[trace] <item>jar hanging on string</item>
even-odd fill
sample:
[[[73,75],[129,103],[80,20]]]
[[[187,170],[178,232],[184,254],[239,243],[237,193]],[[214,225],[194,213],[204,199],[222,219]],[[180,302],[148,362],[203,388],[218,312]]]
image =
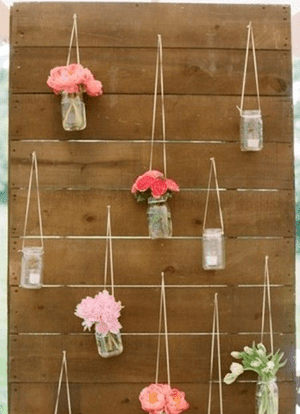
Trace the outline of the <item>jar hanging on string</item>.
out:
[[[244,72],[242,89],[241,102],[241,106],[237,107],[240,113],[240,146],[242,151],[260,151],[263,147],[263,124],[261,110],[259,90],[258,77],[257,63],[255,49],[254,37],[252,23],[250,22],[248,26],[248,34],[246,50],[246,54]],[[246,80],[247,69],[249,52],[250,44],[250,38],[252,42],[255,78],[257,97],[258,109],[254,110],[243,110],[244,100]]]
[[[42,220],[40,199],[38,177],[38,170],[36,153],[32,152],[32,162],[30,174],[25,216],[24,232],[23,235],[21,271],[20,286],[29,289],[37,289],[42,287],[43,283],[43,258],[44,252],[43,237]],[[28,221],[32,185],[33,173],[35,170],[36,185],[38,212],[41,246],[25,247],[26,234]]]
[[[108,210],[107,223],[106,246],[104,276],[104,290],[98,293],[94,298],[88,297],[82,300],[80,304],[78,304],[75,311],[75,315],[84,319],[83,325],[85,329],[91,329],[92,325],[95,325],[95,337],[97,349],[100,356],[104,358],[114,357],[120,355],[123,351],[122,336],[121,338],[120,330],[122,327],[118,320],[120,316],[120,312],[123,307],[120,302],[116,302],[114,295],[114,278],[113,267],[112,244],[111,229],[110,206],[107,206]],[[108,253],[109,251],[110,264],[111,286],[111,296],[107,289]]]
[[[61,102],[62,118],[62,122],[63,128],[67,131],[77,131],[82,130],[86,128],[86,114],[85,105],[83,101],[83,97],[81,92],[72,93],[68,93],[63,91],[61,95],[62,95]]]
[[[256,387],[256,395],[255,393],[256,401],[256,407],[255,414],[278,414],[278,387],[276,381],[276,376],[266,381],[264,381],[259,377]]]
[[[210,170],[208,186],[205,209],[203,224],[202,245],[202,265],[204,270],[219,270],[225,268],[225,246],[224,231],[223,216],[221,206],[219,185],[218,184],[216,166],[214,158],[211,158],[211,166]],[[211,187],[210,189],[211,183],[212,173],[214,173],[216,188],[221,228],[206,228],[206,223],[208,208],[208,204]]]
[[[163,75],[162,52],[162,40],[160,35],[158,35],[156,70],[154,93],[154,99],[152,125],[150,159],[149,170],[137,178],[132,187],[131,191],[135,196],[138,202],[143,201],[147,201],[148,205],[147,211],[149,238],[156,239],[168,238],[172,236],[172,227],[171,212],[166,200],[172,196],[172,192],[179,192],[179,187],[176,182],[171,179],[167,178],[167,166],[166,143],[165,118],[164,98]],[[156,114],[158,83],[159,73],[160,75],[161,101],[162,115],[163,156],[164,173],[152,169],[153,161],[154,138]]]
[[[84,92],[91,96],[99,96],[103,93],[101,81],[95,80],[92,73],[88,68],[84,68],[80,63],[79,48],[77,24],[77,17],[75,13],[73,19],[73,23],[68,54],[66,66],[62,66],[56,67],[51,70],[46,84],[52,89],[55,94],[61,93],[61,103],[62,125],[65,131],[80,131],[86,128],[86,113],[85,104],[83,100],[83,94]],[[70,64],[70,60],[74,36],[75,36],[77,59],[77,63]]]

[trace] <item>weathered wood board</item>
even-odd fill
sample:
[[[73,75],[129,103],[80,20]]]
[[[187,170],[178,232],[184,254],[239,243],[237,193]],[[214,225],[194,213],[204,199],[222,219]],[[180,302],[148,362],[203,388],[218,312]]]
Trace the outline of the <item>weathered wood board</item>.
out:
[[[161,271],[165,271],[172,385],[185,391],[191,414],[205,411],[207,406],[214,292],[218,292],[220,313],[222,376],[226,374],[232,361],[230,352],[260,341],[264,256],[269,254],[275,347],[285,351],[288,363],[279,373],[280,411],[292,414],[295,410],[295,292],[293,131],[290,8],[285,5],[249,5],[122,3],[16,3],[11,10],[10,121],[9,326],[9,354],[10,414],[53,414],[62,352],[67,350],[73,414],[124,414],[141,411],[138,399],[140,390],[154,380],[155,370]],[[146,206],[136,202],[129,190],[135,178],[149,168],[150,144],[157,36],[162,34],[166,115],[168,175],[179,182],[181,190],[170,202],[174,238],[152,241],[148,236]],[[118,358],[106,360],[98,356],[93,332],[83,332],[80,319],[74,315],[76,304],[87,295],[93,295],[103,288],[107,204],[111,206],[116,297],[125,305],[121,317],[124,351]],[[77,13],[81,60],[104,84],[104,95],[98,98],[86,97],[87,128],[79,132],[65,132],[61,126],[60,97],[53,94],[45,84],[51,68],[66,62],[73,13]],[[19,288],[21,249],[30,164],[30,153],[37,152],[45,239],[44,286],[39,292]],[[264,128],[264,149],[259,153],[242,153],[239,148],[239,114],[236,107],[240,102],[248,23],[251,19],[254,27]],[[226,269],[207,273],[202,269],[201,237],[210,160],[213,155],[216,159],[224,216],[226,243]],[[247,414],[254,413],[255,376],[247,372],[241,382],[223,387],[224,412],[239,413],[247,407]],[[26,244],[37,244],[38,228],[36,192],[34,187]],[[250,53],[245,104],[247,109],[256,108],[252,53]],[[219,226],[215,191],[211,199],[208,219],[211,226]],[[162,143],[156,142],[154,168],[162,169]],[[164,345],[161,357],[161,382],[166,380]],[[67,411],[64,387],[58,414]],[[219,410],[216,385],[213,394],[213,414]],[[158,141],[162,139],[159,111],[155,134]],[[214,380],[218,376],[215,363]],[[267,334],[265,345],[270,346]]]

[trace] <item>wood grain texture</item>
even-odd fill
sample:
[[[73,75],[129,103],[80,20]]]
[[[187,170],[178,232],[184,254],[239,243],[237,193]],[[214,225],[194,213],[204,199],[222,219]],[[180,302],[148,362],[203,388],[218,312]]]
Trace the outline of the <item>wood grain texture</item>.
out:
[[[246,42],[246,27],[252,19],[256,38],[256,48],[261,49],[290,49],[291,45],[290,32],[290,6],[258,5],[214,5],[178,4],[145,4],[81,3],[70,4],[64,3],[44,3],[34,10],[29,4],[17,4],[13,9],[12,44],[20,46],[64,46],[66,56],[72,27],[72,15],[76,12],[78,16],[78,23],[80,46],[99,47],[107,46],[124,47],[132,46],[139,47],[156,47],[156,33],[162,34],[164,47],[231,48],[245,48]],[[60,25],[53,31],[53,23],[59,15]]]
[[[226,269],[217,271],[204,271],[201,265],[202,255],[201,241],[188,239],[169,239],[157,241],[149,240],[113,239],[113,251],[115,282],[118,285],[157,285],[160,272],[164,271],[170,285],[222,285],[263,284],[264,255],[270,255],[270,279],[272,284],[293,285],[295,268],[293,259],[294,255],[294,244],[293,239],[226,239]],[[105,240],[65,239],[45,239],[44,272],[44,284],[49,285],[99,285],[103,283],[104,272]],[[11,242],[10,261],[10,285],[19,285],[21,266],[21,255],[19,251],[22,247],[21,240],[13,238]]]
[[[138,397],[141,390],[150,384],[146,383],[138,384],[94,384],[85,384],[71,383],[70,387],[70,391],[72,402],[72,411],[76,414],[86,413],[97,414],[102,410],[109,414],[122,412],[123,414],[142,413],[141,406]],[[57,384],[48,383],[13,383],[11,389],[11,396],[13,403],[10,411],[14,414],[22,413],[25,414],[38,414],[42,411],[45,414],[52,414],[55,404],[57,388]],[[255,414],[255,390],[256,384],[252,383],[236,383],[231,387],[223,385],[223,400],[224,412],[229,412],[233,414],[240,414],[241,407],[247,399],[247,413],[251,414]],[[205,412],[207,408],[208,392],[208,385],[201,383],[172,383],[172,387],[185,391],[187,401],[190,403],[189,413]],[[296,401],[296,386],[294,382],[278,382],[279,392],[279,411],[285,410],[290,413],[293,412]],[[67,405],[65,389],[63,384],[59,408],[59,413],[63,413],[67,412]],[[213,388],[212,412],[217,412],[219,403],[217,384]]]
[[[245,54],[244,50],[226,50],[222,49],[208,50],[199,50],[198,49],[164,49],[164,89],[166,94],[219,95],[236,95],[240,96],[241,92]],[[156,54],[156,47],[152,49],[128,48],[105,48],[101,49],[87,48],[81,50],[81,62],[92,71],[95,77],[103,83],[104,93],[121,94],[153,94],[154,85]],[[27,48],[14,48],[11,64],[12,93],[53,93],[46,83],[50,70],[54,67],[64,65],[66,58],[66,51],[61,48]],[[291,94],[292,82],[290,71],[290,51],[257,51],[257,62],[259,70],[260,95],[281,96],[287,96]],[[256,96],[255,79],[253,69],[252,57],[249,57],[249,67],[246,94]]]
[[[168,321],[168,330],[175,333],[194,332],[209,332],[211,328],[211,321],[208,315],[213,312],[213,300],[215,292],[219,292],[219,306],[222,317],[220,324],[221,332],[258,332],[260,328],[261,312],[263,292],[262,287],[182,287],[178,288],[168,287],[170,283],[169,276],[166,280],[166,290]],[[17,333],[37,332],[42,333],[82,333],[82,320],[74,315],[75,307],[86,297],[94,297],[103,288],[95,287],[49,287],[33,292],[31,290],[13,287],[10,294],[11,309],[10,326],[10,332]],[[160,299],[160,287],[138,288],[118,287],[115,292],[116,300],[120,300],[124,308],[121,313],[122,332],[135,333],[156,333],[158,328],[158,314]],[[294,303],[290,300],[294,293],[294,287],[274,287],[271,292],[272,300],[272,315],[274,320],[273,327],[274,331],[292,333],[294,329]],[[157,278],[157,285],[159,286],[161,279],[158,273]],[[28,319],[28,314],[35,316]],[[26,308],[26,313],[21,311]]]
[[[14,94],[11,98],[11,117],[10,128],[11,140],[76,139],[84,140],[97,139],[139,140],[144,139],[150,139],[151,132],[153,97],[148,95],[103,95],[99,100],[85,95],[87,126],[83,131],[72,132],[64,131],[61,124],[61,114],[60,97],[53,94]],[[240,142],[239,131],[240,117],[236,105],[240,105],[240,98],[236,96],[166,95],[165,100],[167,135],[167,140],[221,141]],[[287,97],[261,97],[264,134],[264,142],[292,142],[292,100]],[[257,101],[255,97],[247,97],[245,103],[249,109],[256,108]],[[160,115],[156,120],[156,138],[161,138]],[[43,120],[42,124],[29,122],[27,120],[37,116]],[[273,116],[279,112],[281,116]],[[215,112],[215,116],[210,115]]]
[[[117,236],[148,236],[148,229],[146,213],[146,204],[138,204],[130,191],[94,190],[85,191],[75,190],[60,190],[56,191],[41,191],[41,199],[44,235],[49,236],[104,236],[106,232],[106,223],[107,205],[111,205],[112,221],[112,235]],[[221,199],[224,217],[225,229],[225,235],[229,237],[248,236],[265,236],[291,237],[294,233],[294,200],[292,191],[228,191],[221,192]],[[190,190],[177,193],[169,203],[171,210],[174,236],[201,237],[206,195],[206,191],[194,191]],[[11,236],[18,236],[23,235],[23,230],[27,190],[11,190]],[[35,236],[39,234],[37,213],[34,208],[36,204],[33,193],[32,200],[32,209],[30,210],[27,236]],[[216,200],[211,196],[207,225],[212,227],[219,226],[219,219]]]
[[[28,186],[31,164],[31,153],[36,150],[39,166],[39,180],[40,188],[90,188],[113,189],[126,188],[130,189],[136,177],[149,169],[150,151],[150,142],[143,143],[125,142],[86,143],[82,142],[28,143],[19,142],[11,144],[11,188],[23,188]],[[181,188],[207,188],[210,165],[210,157],[214,156],[216,161],[220,187],[229,189],[246,188],[263,188],[294,189],[293,170],[293,150],[291,144],[266,144],[264,150],[259,152],[246,154],[241,151],[238,143],[217,144],[183,143],[167,143],[167,174],[178,182]],[[158,142],[154,148],[154,168],[163,171],[162,144]]]
[[[68,369],[70,381],[75,382],[92,384],[115,383],[148,383],[153,382],[155,375],[157,336],[127,336],[123,337],[124,352],[116,358],[105,359],[100,357],[97,352],[95,338],[93,334],[83,335],[49,336],[34,336],[12,335],[10,340],[11,372],[10,381],[14,383],[35,382],[45,383],[57,381],[60,369],[62,350],[67,350],[68,358]],[[211,335],[206,336],[169,336],[171,375],[173,383],[207,383],[209,379],[209,374]],[[233,359],[230,355],[231,350],[241,350],[246,344],[251,345],[253,341],[260,342],[260,335],[225,335],[221,337],[221,353],[223,373],[227,373]],[[294,335],[274,335],[275,347],[285,352],[288,362],[278,373],[278,380],[294,380]],[[166,376],[164,347],[162,346],[160,380],[165,382]],[[257,376],[252,372],[245,372],[242,380],[256,380]]]
[[[193,413],[206,410],[208,393],[209,365],[214,292],[219,294],[222,364],[222,377],[228,372],[232,359],[230,352],[260,341],[263,269],[264,255],[269,254],[275,349],[283,349],[288,364],[278,372],[281,412],[292,414],[295,409],[295,336],[293,142],[290,13],[289,6],[117,3],[49,3],[17,3],[12,8],[10,87],[10,284],[9,293],[10,319],[9,358],[10,414],[32,414],[53,412],[62,351],[67,351],[74,414],[142,412],[138,399],[140,390],[154,380],[155,370],[161,271],[165,270],[172,385],[185,391]],[[182,191],[170,201],[174,239],[153,241],[148,238],[146,206],[137,204],[129,190],[136,176],[149,168],[149,142],[151,127],[157,32],[163,35],[164,73],[168,150],[168,175],[178,181]],[[80,319],[74,315],[75,308],[82,298],[102,290],[106,226],[106,207],[112,205],[112,223],[116,296],[125,306],[121,317],[124,351],[119,357],[106,360],[98,356],[93,333],[83,332]],[[70,134],[61,129],[60,96],[55,96],[47,86],[46,81],[51,68],[65,64],[74,11],[78,16],[81,61],[104,84],[104,96],[97,98],[85,97],[87,112],[87,129]],[[43,219],[45,238],[45,284],[50,284],[35,292],[19,288],[21,247],[29,171],[29,154],[35,150],[38,154]],[[242,154],[239,149],[239,114],[236,107],[240,102],[248,22],[253,21],[256,43],[264,129],[264,150],[258,154]],[[206,273],[201,266],[201,235],[210,159],[216,157],[220,185],[228,190],[221,192],[226,238],[226,270]],[[224,412],[254,414],[255,374],[246,372],[241,379],[248,382],[224,387]],[[246,105],[250,110],[256,107],[253,60],[251,52],[246,89]],[[29,219],[28,236],[38,235],[35,190]],[[209,227],[219,226],[215,195],[213,191],[208,216]],[[166,380],[165,353],[163,340],[160,379]],[[156,144],[155,168],[161,168],[161,144]],[[219,413],[217,385],[213,393],[213,414]],[[58,413],[67,413],[65,393]],[[161,139],[161,126],[158,120],[156,136]],[[37,239],[26,239],[27,244],[37,244]],[[269,337],[265,335],[265,345],[270,348]],[[215,363],[214,380],[218,376]]]

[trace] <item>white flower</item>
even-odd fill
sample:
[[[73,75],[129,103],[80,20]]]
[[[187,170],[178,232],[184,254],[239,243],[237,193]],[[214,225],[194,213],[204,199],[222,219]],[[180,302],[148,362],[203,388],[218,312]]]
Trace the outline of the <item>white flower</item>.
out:
[[[240,357],[240,353],[236,351],[232,351],[231,354],[232,357],[238,359],[242,358]]]
[[[232,363],[230,367],[230,370],[235,377],[236,375],[236,377],[240,375],[244,372],[244,369],[242,365],[238,363]]]
[[[265,346],[261,343],[260,342],[257,346],[258,350],[264,351],[262,352],[265,354],[266,354],[266,350]]]
[[[246,346],[244,348],[244,352],[245,352],[250,355],[254,352],[253,351],[250,347]]]
[[[253,367],[259,367],[261,365],[261,361],[257,359],[253,361],[249,364]]]
[[[237,377],[232,373],[229,373],[225,376],[224,381],[225,383],[229,385],[230,384],[234,382]]]
[[[272,371],[275,366],[275,363],[272,361],[270,361],[266,364],[268,365],[263,369],[262,368],[262,372],[264,372],[268,373],[268,372]]]
[[[260,356],[264,357],[265,356],[265,352],[261,349],[258,349],[257,352]]]

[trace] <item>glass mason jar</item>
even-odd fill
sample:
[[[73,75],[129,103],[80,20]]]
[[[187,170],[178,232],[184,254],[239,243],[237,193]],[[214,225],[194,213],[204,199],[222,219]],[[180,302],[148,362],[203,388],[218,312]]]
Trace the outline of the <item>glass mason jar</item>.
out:
[[[63,128],[67,131],[77,131],[82,130],[86,128],[86,114],[85,105],[83,101],[82,92],[74,93],[68,93],[63,91],[61,95],[62,95],[61,103],[62,117],[62,122]]]
[[[24,247],[22,251],[23,253],[21,267],[21,275],[20,286],[24,288],[35,289],[41,288],[43,284],[43,257],[44,251],[42,247]]]
[[[240,125],[240,146],[242,151],[260,151],[263,147],[263,125],[262,118],[260,110],[241,110]]]
[[[262,381],[259,377],[256,388],[256,414],[278,414],[278,387],[276,382],[276,378],[266,382]]]
[[[153,197],[148,197],[148,204],[147,215],[148,219],[149,235],[152,239],[167,238],[172,236],[172,228],[171,213],[169,207],[166,202],[167,198],[163,196],[157,199]]]
[[[106,333],[99,333],[95,331],[95,336],[99,355],[105,358],[107,358],[120,355],[123,351],[123,347],[121,335],[119,332],[116,334],[110,332]]]
[[[205,270],[217,270],[225,268],[225,242],[224,235],[222,229],[218,228],[212,228],[210,229],[204,229],[202,239],[202,265]]]

